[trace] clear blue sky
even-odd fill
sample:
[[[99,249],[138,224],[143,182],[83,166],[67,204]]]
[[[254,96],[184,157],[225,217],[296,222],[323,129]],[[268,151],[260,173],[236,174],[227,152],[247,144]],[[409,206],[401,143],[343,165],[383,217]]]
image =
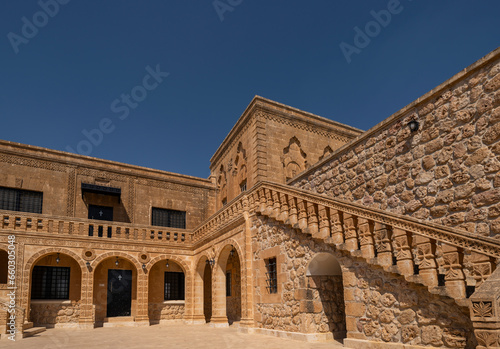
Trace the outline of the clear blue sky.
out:
[[[0,59],[0,113],[1,117],[0,138],[59,150],[76,149],[79,142],[86,139],[82,131],[95,129],[104,121],[103,128],[108,132],[97,146],[92,146],[91,156],[201,177],[209,177],[209,159],[254,96],[258,95],[362,129],[368,129],[494,49],[500,44],[499,1],[444,1],[402,0],[397,7],[393,1],[275,0],[220,0],[216,11],[213,1],[61,0],[57,14],[51,0],[44,0],[53,17],[38,13],[42,8],[36,0],[3,0],[0,6]],[[366,34],[367,24],[372,36],[369,43],[351,55],[349,64],[339,46],[343,42],[354,47],[355,26]],[[374,18],[370,11],[380,12],[389,8],[394,12],[384,26],[369,24]],[[160,72],[168,72],[169,76],[145,79],[150,92],[144,88],[143,79],[149,74],[146,67],[155,70],[158,64]],[[133,91],[140,101],[134,108],[127,106],[121,98]]]

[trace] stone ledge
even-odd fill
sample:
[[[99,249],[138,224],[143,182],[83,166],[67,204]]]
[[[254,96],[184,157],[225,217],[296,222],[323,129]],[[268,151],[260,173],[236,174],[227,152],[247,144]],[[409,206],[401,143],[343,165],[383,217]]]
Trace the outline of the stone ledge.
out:
[[[374,341],[354,339],[350,338],[346,338],[344,341],[344,345],[346,348],[365,349],[425,349],[433,346],[423,346],[411,345],[400,343],[390,343]]]

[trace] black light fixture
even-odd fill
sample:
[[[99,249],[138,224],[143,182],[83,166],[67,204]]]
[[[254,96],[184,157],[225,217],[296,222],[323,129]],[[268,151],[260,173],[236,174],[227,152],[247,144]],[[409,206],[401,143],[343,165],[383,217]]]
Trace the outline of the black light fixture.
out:
[[[231,245],[231,247],[230,256],[233,257],[235,253],[235,249],[233,245]]]
[[[213,258],[209,259],[207,259],[206,262],[206,264],[211,266],[215,265],[215,259]]]
[[[411,120],[408,124],[409,128],[412,133],[418,131],[419,127],[419,125],[418,121],[414,120]]]
[[[119,261],[117,256],[116,258],[115,265],[118,266],[119,265]]]
[[[56,262],[58,265],[60,261],[60,259],[59,255],[61,254],[57,253]]]
[[[169,259],[166,260],[166,266],[165,264],[166,268],[169,268]]]
[[[142,267],[143,268],[141,269],[146,270],[146,266],[143,262]]]
[[[86,264],[87,269],[91,270],[90,269],[90,267],[91,265],[89,261],[87,261]]]

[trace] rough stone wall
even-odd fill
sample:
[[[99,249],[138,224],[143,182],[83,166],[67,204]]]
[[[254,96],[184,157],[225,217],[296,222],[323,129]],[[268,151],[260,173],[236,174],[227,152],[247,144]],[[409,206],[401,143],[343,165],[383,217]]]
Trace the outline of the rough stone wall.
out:
[[[183,319],[184,315],[185,308],[184,304],[175,304],[153,303],[149,303],[148,307],[149,319],[150,321],[157,322],[161,320],[179,320]]]
[[[376,128],[333,155],[329,160],[295,180],[294,186],[322,194],[446,225],[460,228],[479,235],[500,237],[500,92],[500,58],[498,53],[488,63],[465,75],[461,73],[422,101],[417,101]],[[411,133],[407,125],[410,120],[417,120],[420,124],[419,131]]]
[[[77,324],[79,319],[80,307],[80,302],[71,301],[71,304],[56,302],[32,302],[31,307],[30,320],[36,325],[53,327],[56,324],[65,324],[72,323]]]
[[[475,348],[475,341],[472,324],[468,315],[468,309],[462,309],[450,298],[436,296],[429,293],[427,287],[407,282],[402,276],[389,273],[367,264],[360,259],[355,259],[334,248],[267,218],[257,217],[253,223],[253,260],[258,260],[262,251],[277,246],[285,257],[285,263],[277,267],[287,271],[286,276],[277,281],[283,285],[279,301],[272,303],[256,302],[255,318],[258,327],[277,330],[307,333],[323,333],[331,331],[338,334],[347,329],[347,337],[373,341],[453,348]],[[330,253],[336,257],[342,268],[343,287],[332,285],[318,286],[318,277],[306,277],[307,266],[310,260],[319,252]],[[258,284],[255,290],[257,298],[267,290]],[[343,288],[343,297],[336,298]],[[342,299],[345,304],[345,315],[341,303]],[[256,275],[265,272],[257,269]]]

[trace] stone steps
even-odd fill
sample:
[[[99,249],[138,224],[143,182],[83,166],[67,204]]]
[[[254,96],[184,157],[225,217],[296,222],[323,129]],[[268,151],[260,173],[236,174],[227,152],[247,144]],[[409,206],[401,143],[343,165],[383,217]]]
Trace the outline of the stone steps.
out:
[[[46,328],[44,327],[30,327],[32,328],[24,329],[23,332],[23,338],[31,337],[42,332],[46,331]]]

